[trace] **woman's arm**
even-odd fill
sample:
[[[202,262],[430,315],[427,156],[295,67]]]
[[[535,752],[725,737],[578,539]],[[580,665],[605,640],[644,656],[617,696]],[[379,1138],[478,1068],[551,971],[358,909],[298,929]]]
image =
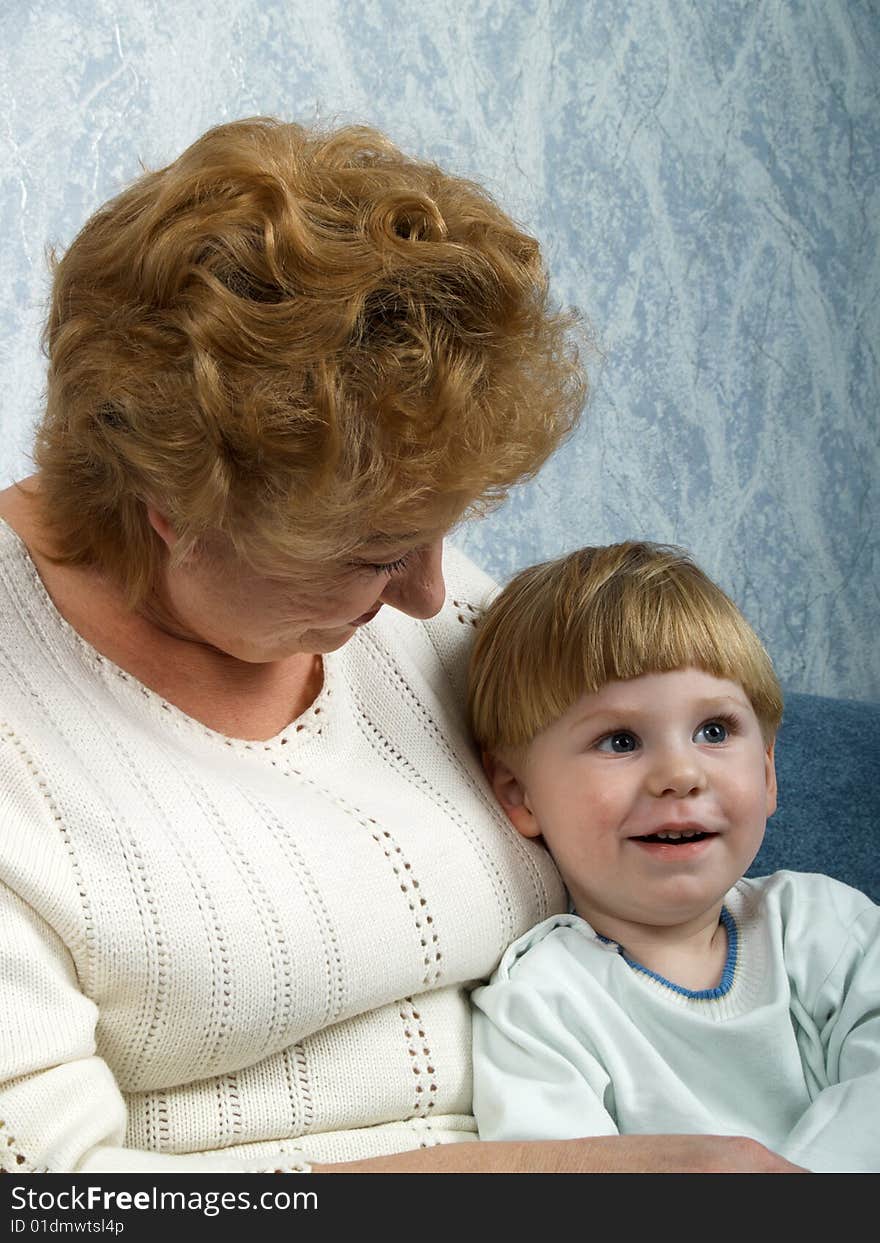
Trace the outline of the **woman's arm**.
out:
[[[454,1143],[387,1156],[344,1163],[313,1166],[313,1173],[685,1173],[807,1173],[757,1142],[741,1136],[677,1135],[633,1135],[554,1141]]]
[[[195,1155],[136,1150],[125,1146],[126,1102],[107,1063],[96,1054],[95,1035],[98,1013],[95,1004],[80,992],[72,956],[60,937],[37,912],[0,880],[0,1173],[213,1172],[270,1172],[277,1168],[292,1172],[303,1167],[303,1159],[293,1152],[282,1157],[234,1158],[220,1150]]]
[[[0,1149],[0,1167],[14,1172],[59,1170],[85,1173],[112,1170],[153,1170],[163,1172],[230,1169],[272,1171],[271,1157],[249,1162],[227,1158],[221,1153],[192,1156],[140,1152],[124,1148],[125,1103],[106,1065],[94,1055],[94,1007],[76,989],[75,974],[57,937],[14,895],[0,885],[0,948],[15,948],[2,1009],[9,1023],[0,1030],[0,1082],[0,1116],[7,1142]],[[455,1143],[359,1161],[314,1166],[314,1172],[387,1173],[796,1172],[797,1168],[751,1140],[735,1137],[677,1135],[608,1137],[561,1141]],[[296,1158],[288,1157],[281,1169],[297,1168]],[[10,983],[24,972],[18,992]]]

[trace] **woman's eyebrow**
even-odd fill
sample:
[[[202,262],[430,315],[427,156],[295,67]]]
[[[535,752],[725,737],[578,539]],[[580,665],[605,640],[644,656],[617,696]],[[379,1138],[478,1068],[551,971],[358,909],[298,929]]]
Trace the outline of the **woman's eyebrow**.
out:
[[[394,552],[401,553],[409,550],[425,537],[422,533],[416,531],[393,536],[378,534],[374,536],[367,537],[352,556],[353,560],[368,563],[372,561],[387,559],[389,553]]]
[[[401,546],[391,546],[388,550],[384,550],[354,555],[349,559],[349,564],[357,566],[366,566],[388,562],[407,556],[409,549]]]

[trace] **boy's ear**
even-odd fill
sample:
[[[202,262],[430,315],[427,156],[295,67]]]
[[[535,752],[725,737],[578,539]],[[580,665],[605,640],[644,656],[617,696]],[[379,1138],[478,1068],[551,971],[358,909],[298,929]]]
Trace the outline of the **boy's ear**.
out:
[[[521,781],[509,766],[500,757],[484,750],[482,754],[482,763],[488,779],[498,802],[514,826],[521,835],[532,838],[540,835],[541,830],[531,809],[527,792]]]
[[[773,815],[777,807],[777,782],[775,766],[775,737],[766,748],[765,757],[766,801],[766,814],[768,818]]]

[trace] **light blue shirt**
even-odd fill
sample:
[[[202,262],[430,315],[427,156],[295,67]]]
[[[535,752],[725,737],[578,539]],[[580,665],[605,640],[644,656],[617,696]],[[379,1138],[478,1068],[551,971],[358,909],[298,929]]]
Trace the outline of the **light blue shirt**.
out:
[[[741,880],[724,898],[729,921],[728,963],[718,988],[693,993],[629,961],[617,944],[600,939],[588,923],[574,915],[558,915],[536,926],[508,948],[489,985],[474,990],[474,1107],[481,1139],[555,1139],[630,1133],[737,1134],[752,1137],[795,1163],[818,1172],[880,1172],[880,908],[859,892],[824,876],[781,872],[766,878]]]

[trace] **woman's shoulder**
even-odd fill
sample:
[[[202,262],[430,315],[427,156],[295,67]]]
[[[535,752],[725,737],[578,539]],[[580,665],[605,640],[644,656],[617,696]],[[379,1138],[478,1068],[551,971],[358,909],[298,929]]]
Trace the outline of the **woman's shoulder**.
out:
[[[0,654],[11,657],[29,632],[23,621],[22,610],[39,611],[41,593],[37,567],[31,548],[39,542],[39,528],[33,516],[33,491],[30,479],[0,491]]]
[[[447,603],[451,602],[455,608],[463,605],[466,609],[482,613],[500,589],[497,582],[481,568],[458,546],[447,543],[444,550],[444,572],[447,584]]]
[[[461,703],[465,701],[468,662],[476,628],[485,609],[498,590],[498,585],[461,550],[447,543],[444,552],[444,575],[446,583],[446,595],[444,605],[436,616],[418,624],[426,636],[432,651],[452,685],[456,699]]]
[[[343,648],[336,659],[327,657],[325,667],[335,664],[346,667],[346,676],[358,683],[365,678],[375,690],[376,659],[379,652],[386,663],[388,676],[401,677],[440,704],[449,721],[456,718],[463,727],[469,658],[477,626],[485,608],[498,589],[492,578],[471,561],[465,553],[447,542],[444,549],[443,569],[446,589],[444,603],[436,615],[428,619],[416,619],[396,609],[386,607]]]
[[[440,626],[451,625],[455,628],[464,628],[467,633],[475,630],[485,610],[499,590],[498,584],[460,549],[451,545],[445,550],[444,565],[444,574],[446,582],[446,598],[444,607],[438,616],[426,623],[429,627],[434,623]]]
[[[13,667],[19,658],[21,646],[27,639],[28,631],[22,616],[23,603],[30,602],[34,592],[34,570],[21,536],[0,507],[0,657],[0,670]]]
[[[0,489],[0,530],[6,538],[27,546],[37,538],[39,527],[35,517],[34,504],[37,492],[35,477],[33,476],[12,484],[4,489]]]

